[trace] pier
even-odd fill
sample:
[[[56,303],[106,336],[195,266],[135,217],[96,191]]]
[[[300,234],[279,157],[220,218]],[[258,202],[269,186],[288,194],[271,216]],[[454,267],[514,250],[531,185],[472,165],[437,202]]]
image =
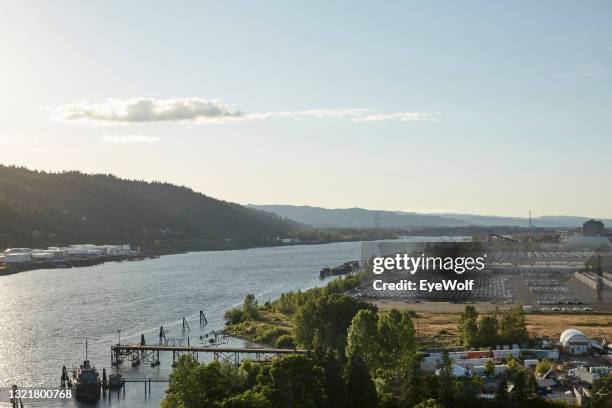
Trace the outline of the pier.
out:
[[[214,360],[233,363],[232,364],[239,365],[241,360],[245,358],[249,358],[256,361],[269,361],[275,357],[280,355],[293,354],[306,354],[310,350],[299,349],[257,348],[232,348],[226,347],[169,345],[165,344],[155,345],[117,345],[111,346],[111,361],[112,365],[117,365],[122,363],[126,359],[132,362],[133,365],[138,364],[142,361],[148,361],[154,364],[159,364],[159,352],[173,352],[173,365],[175,365],[178,358],[181,354],[187,354],[192,356],[197,360],[200,353],[212,354]]]

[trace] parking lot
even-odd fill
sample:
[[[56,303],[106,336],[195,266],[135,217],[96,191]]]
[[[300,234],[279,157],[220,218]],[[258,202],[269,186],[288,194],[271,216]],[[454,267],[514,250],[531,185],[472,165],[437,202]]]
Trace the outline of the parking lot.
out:
[[[520,274],[514,276],[513,281],[517,290],[519,297],[524,304],[532,306],[537,310],[548,313],[556,313],[589,312],[594,309],[577,293],[567,283],[571,278],[571,274],[564,273],[546,268],[524,268]]]
[[[475,273],[466,273],[460,276],[459,280],[474,279],[474,288],[470,291],[448,291],[440,290],[431,292],[404,290],[374,290],[372,281],[364,282],[360,287],[353,291],[353,295],[359,298],[366,298],[374,301],[401,302],[407,304],[434,304],[431,302],[445,302],[449,305],[457,305],[479,303],[503,306],[520,302],[535,312],[554,313],[560,314],[587,313],[595,311],[611,311],[612,306],[611,302],[597,303],[594,291],[574,277],[575,268],[546,266],[525,266],[498,266],[493,269]],[[445,279],[457,279],[457,276],[424,271],[414,275],[399,273],[385,275],[384,282],[397,282],[403,279],[417,282],[422,279],[432,282],[438,282]],[[612,291],[607,291],[608,299],[612,296]]]
[[[565,265],[572,266],[581,265],[587,260],[593,256],[595,252],[578,250],[572,251],[519,251],[497,250],[489,254],[489,262],[494,263],[509,263],[535,266],[539,264],[547,265],[552,264]]]
[[[515,294],[511,277],[501,272],[484,271],[476,273],[466,273],[459,276],[455,274],[449,275],[423,271],[413,275],[402,273],[389,273],[384,277],[384,282],[398,282],[403,279],[416,282],[424,279],[431,283],[440,282],[446,279],[456,279],[460,281],[474,279],[474,286],[471,291],[447,290],[440,290],[429,292],[417,290],[413,291],[405,290],[400,291],[392,290],[375,290],[371,282],[365,282],[355,293],[356,297],[363,297],[375,299],[400,299],[410,303],[418,303],[422,301],[447,301],[452,303],[467,302],[480,302],[484,301],[509,304],[515,302]]]

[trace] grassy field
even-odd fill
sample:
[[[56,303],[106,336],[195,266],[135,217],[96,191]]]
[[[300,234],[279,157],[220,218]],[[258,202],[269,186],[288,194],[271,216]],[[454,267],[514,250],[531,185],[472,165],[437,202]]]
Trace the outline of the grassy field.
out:
[[[546,315],[538,314],[527,314],[526,318],[528,330],[531,336],[547,336],[552,340],[558,340],[562,332],[569,328],[575,328],[583,332],[592,339],[600,341],[605,334],[609,342],[612,337],[612,314],[565,314]],[[419,311],[414,325],[418,327],[420,341],[426,345],[436,347],[457,345],[457,325],[460,316],[460,312],[425,312]]]

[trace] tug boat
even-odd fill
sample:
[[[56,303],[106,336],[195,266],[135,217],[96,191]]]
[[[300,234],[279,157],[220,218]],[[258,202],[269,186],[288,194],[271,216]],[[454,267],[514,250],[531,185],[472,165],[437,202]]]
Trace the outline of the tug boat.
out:
[[[100,398],[101,390],[101,384],[98,373],[95,367],[91,367],[89,360],[87,358],[87,340],[86,343],[86,358],[78,368],[73,370],[73,373],[70,385],[74,388],[76,399],[82,401],[94,401]]]

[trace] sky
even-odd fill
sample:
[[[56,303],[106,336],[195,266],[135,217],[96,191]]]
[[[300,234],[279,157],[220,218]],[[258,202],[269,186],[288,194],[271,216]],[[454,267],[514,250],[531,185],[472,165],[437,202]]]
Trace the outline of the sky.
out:
[[[452,212],[513,216],[566,215],[612,218],[612,3],[608,1],[566,2],[395,1],[137,2],[24,1],[3,3],[0,19],[0,163],[50,171],[77,170],[89,173],[112,173],[125,178],[166,181],[187,186],[211,196],[238,203],[311,205],[332,208],[354,207],[425,212]]]

